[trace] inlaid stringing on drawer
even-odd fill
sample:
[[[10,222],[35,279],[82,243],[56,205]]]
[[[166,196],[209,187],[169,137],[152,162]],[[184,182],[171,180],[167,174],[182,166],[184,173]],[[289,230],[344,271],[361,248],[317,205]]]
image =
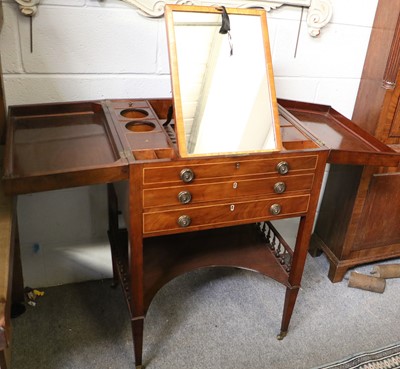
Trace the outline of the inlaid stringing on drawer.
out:
[[[144,168],[144,184],[153,184],[176,182],[186,182],[181,178],[183,170],[188,169],[192,171],[194,175],[194,179],[187,182],[193,182],[204,179],[229,177],[258,175],[267,174],[279,174],[279,166],[286,162],[288,165],[288,173],[295,173],[299,171],[312,170],[316,168],[317,160],[317,155],[309,155],[307,156],[296,156],[280,157],[264,159],[228,161],[222,162],[211,162],[207,161],[203,164],[192,164],[188,161],[181,164],[172,166],[166,165],[155,167]]]
[[[310,191],[313,183],[314,174],[303,174],[305,175],[278,176],[274,176],[258,179],[235,180],[223,182],[174,186],[146,189],[143,192],[143,204],[144,208],[170,206],[177,206],[183,204],[198,204],[202,202],[224,200],[237,201],[237,199],[251,196],[272,195],[280,194],[283,196],[290,192],[301,191]]]
[[[310,196],[308,195],[300,195],[302,196],[282,197],[278,197],[255,201],[236,202],[197,207],[181,208],[173,210],[162,211],[143,213],[143,221],[144,233],[154,233],[168,231],[173,231],[208,228],[210,225],[237,224],[264,220],[277,219],[283,217],[300,215],[307,212]]]

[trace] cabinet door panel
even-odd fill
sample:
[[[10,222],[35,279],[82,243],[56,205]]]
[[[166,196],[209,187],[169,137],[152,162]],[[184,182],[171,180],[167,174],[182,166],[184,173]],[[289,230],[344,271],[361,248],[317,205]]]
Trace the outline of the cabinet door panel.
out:
[[[400,100],[397,101],[397,105],[394,117],[392,123],[390,133],[390,137],[400,137],[400,105],[399,101],[400,101]]]
[[[361,221],[357,232],[357,236],[352,250],[359,250],[400,243],[400,173],[392,173],[390,174],[378,174],[374,175],[371,181],[364,206],[361,216]]]

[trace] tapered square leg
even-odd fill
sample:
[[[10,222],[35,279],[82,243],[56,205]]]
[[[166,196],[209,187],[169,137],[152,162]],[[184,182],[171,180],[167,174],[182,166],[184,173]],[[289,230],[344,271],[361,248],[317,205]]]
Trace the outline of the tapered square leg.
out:
[[[282,340],[287,334],[289,325],[293,311],[296,301],[299,289],[298,287],[292,288],[288,287],[286,291],[284,306],[283,314],[282,316],[281,331],[279,335],[277,337],[278,340]]]
[[[141,369],[142,367],[142,362],[143,340],[143,334],[144,322],[144,318],[138,318],[136,319],[132,319],[131,323],[133,339],[135,362],[136,369]]]

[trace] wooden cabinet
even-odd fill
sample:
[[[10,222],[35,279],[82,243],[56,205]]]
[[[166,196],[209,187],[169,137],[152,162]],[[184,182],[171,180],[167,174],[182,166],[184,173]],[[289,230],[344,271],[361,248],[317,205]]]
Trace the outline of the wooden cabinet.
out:
[[[356,179],[363,174],[354,169],[362,165],[379,166],[399,166],[400,155],[327,106],[280,100],[280,127],[284,148],[276,152],[258,152],[236,155],[232,154],[186,158],[180,157],[168,113],[171,100],[154,100],[140,99],[91,102],[63,103],[11,107],[9,113],[4,177],[3,182],[7,194],[18,194],[99,183],[108,183],[109,210],[109,234],[115,282],[121,282],[130,313],[136,365],[141,366],[144,319],[153,297],[164,284],[185,272],[204,267],[231,266],[252,270],[273,278],[286,288],[279,338],[286,336],[300,286],[326,163],[330,162],[348,172]],[[291,249],[269,221],[289,217],[301,217],[295,247]],[[375,187],[385,186],[377,177]],[[120,226],[121,213],[126,227]]]
[[[312,253],[321,248],[325,252],[330,262],[329,278],[334,282],[341,281],[348,269],[357,265],[400,256],[400,168],[395,166],[389,167],[360,165],[351,167],[332,164],[311,244]],[[354,112],[353,121],[396,151],[400,152],[400,11],[400,1],[380,0],[378,7]]]

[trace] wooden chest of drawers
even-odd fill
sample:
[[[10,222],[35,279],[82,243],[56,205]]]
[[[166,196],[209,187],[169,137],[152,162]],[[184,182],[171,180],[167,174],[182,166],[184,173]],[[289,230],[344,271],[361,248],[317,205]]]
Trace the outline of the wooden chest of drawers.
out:
[[[174,165],[161,163],[157,166],[143,167],[143,232],[145,236],[151,235],[181,232],[233,225],[301,215],[307,213],[311,190],[313,186],[318,159],[317,155],[288,155],[274,158],[260,159],[237,158],[237,160],[226,159],[222,162],[211,159],[192,163],[175,161]]]

